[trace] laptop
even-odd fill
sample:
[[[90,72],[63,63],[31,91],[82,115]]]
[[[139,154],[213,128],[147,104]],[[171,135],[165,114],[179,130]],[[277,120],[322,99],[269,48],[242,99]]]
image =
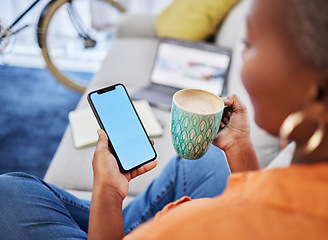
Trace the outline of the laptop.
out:
[[[175,92],[181,89],[192,88],[206,90],[220,96],[222,95],[225,89],[227,76],[231,60],[231,50],[209,43],[189,41],[171,38],[162,38],[159,43],[150,77],[150,84],[132,94],[131,98],[135,100],[142,99],[147,100],[151,105],[170,110],[172,102],[172,98]]]

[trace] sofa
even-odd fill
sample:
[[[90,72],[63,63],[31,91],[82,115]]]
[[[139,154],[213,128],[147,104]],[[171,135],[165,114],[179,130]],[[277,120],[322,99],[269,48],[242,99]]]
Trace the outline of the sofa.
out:
[[[156,16],[146,15],[124,15],[120,21],[117,32],[117,37],[108,50],[107,56],[77,105],[77,109],[89,108],[86,98],[87,92],[117,83],[123,83],[131,93],[147,84],[158,42],[158,38],[155,29],[155,22]],[[266,167],[273,163],[278,154],[287,155],[289,159],[293,149],[284,153],[280,153],[279,141],[256,126],[253,117],[253,110],[249,97],[240,80],[240,71],[242,63],[241,52],[243,48],[242,39],[245,33],[245,19],[250,0],[243,0],[233,7],[218,28],[216,35],[214,39],[215,44],[231,48],[233,52],[232,64],[230,68],[228,78],[227,95],[236,93],[248,107],[251,125],[251,135],[261,167]],[[92,186],[93,182],[92,159],[95,146],[78,149],[74,148],[70,125],[68,125],[59,146],[47,171],[44,179],[48,182],[63,188],[81,198],[91,199]],[[171,142],[169,125],[170,113],[162,109],[153,108],[155,114],[164,129],[164,135],[154,138],[156,150],[158,154],[158,166],[153,170],[131,181],[128,196],[124,203],[124,206],[147,187],[150,182],[154,179],[169,160],[175,153]],[[287,165],[287,161],[278,163],[278,166]]]

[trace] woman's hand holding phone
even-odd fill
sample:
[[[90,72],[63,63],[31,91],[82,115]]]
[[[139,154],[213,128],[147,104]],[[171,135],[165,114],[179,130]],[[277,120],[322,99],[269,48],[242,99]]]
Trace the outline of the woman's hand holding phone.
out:
[[[143,165],[156,159],[157,155],[155,150],[139,117],[136,111],[125,87],[121,84],[118,84],[91,92],[88,95],[88,100],[98,122],[100,126],[106,133],[109,139],[108,144],[112,154],[117,161],[119,167],[122,172],[129,172],[138,168]]]
[[[157,161],[152,161],[128,172],[121,172],[117,161],[109,148],[107,135],[103,130],[99,129],[98,132],[98,140],[92,163],[93,165],[94,178],[89,221],[88,239],[122,239],[124,236],[124,231],[122,211],[122,201],[127,196],[130,180],[152,169],[157,165]]]
[[[99,185],[111,188],[115,191],[121,196],[122,200],[127,196],[129,185],[129,181],[134,178],[147,172],[156,167],[158,161],[152,161],[144,165],[137,169],[127,172],[122,173],[119,168],[119,167],[115,158],[112,154],[110,149],[108,145],[108,139],[107,135],[103,130],[99,129],[98,134],[99,137],[93,159],[94,185]]]

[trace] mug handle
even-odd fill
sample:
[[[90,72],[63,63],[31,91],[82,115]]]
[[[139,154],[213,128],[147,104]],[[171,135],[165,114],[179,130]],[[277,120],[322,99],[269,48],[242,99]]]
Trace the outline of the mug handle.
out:
[[[232,115],[233,111],[233,108],[230,106],[228,106],[224,105],[224,108],[221,120],[222,123],[222,120],[227,113],[230,112],[231,112]],[[222,129],[224,129],[226,125],[222,127],[221,128],[221,123],[220,126],[218,130],[218,134]]]

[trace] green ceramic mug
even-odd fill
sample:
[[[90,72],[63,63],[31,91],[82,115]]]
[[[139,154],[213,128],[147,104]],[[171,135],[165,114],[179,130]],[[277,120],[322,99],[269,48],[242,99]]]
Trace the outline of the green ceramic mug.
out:
[[[174,93],[171,111],[171,135],[174,148],[177,154],[181,157],[185,159],[193,160],[201,158],[207,151],[210,147],[214,139],[219,132],[221,120],[225,106],[223,100],[215,94],[206,91],[195,89],[185,89]]]

